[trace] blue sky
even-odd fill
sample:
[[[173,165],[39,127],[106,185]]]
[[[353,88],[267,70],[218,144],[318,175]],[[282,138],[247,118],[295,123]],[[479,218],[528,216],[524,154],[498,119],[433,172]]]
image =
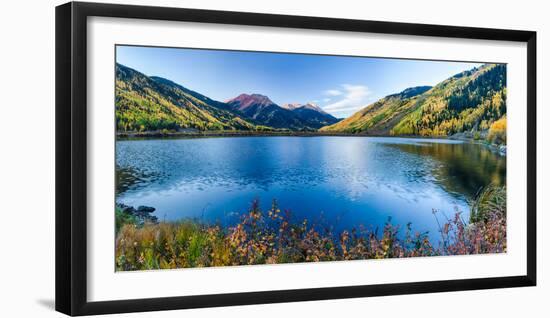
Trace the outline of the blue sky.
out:
[[[256,93],[266,95],[277,104],[313,102],[336,117],[347,117],[367,105],[387,95],[399,92],[409,87],[424,85],[433,85],[453,75],[480,65],[475,63],[432,61],[355,57],[234,51],[208,50],[150,47],[117,46],[117,62],[137,70],[147,75],[164,77],[215,100],[224,101],[244,93]]]

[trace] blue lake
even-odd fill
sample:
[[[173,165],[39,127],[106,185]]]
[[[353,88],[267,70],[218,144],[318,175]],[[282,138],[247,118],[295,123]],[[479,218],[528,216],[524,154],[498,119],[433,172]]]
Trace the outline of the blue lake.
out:
[[[195,218],[228,226],[238,221],[239,217],[246,212],[253,200],[257,198],[264,209],[270,209],[272,200],[276,199],[281,210],[290,210],[295,220],[306,218],[312,222],[328,224],[339,230],[362,226],[373,229],[382,227],[390,216],[393,224],[404,226],[410,221],[415,231],[428,231],[431,238],[437,242],[439,235],[436,220],[432,211],[436,209],[450,217],[457,211],[462,212],[464,221],[469,219],[469,201],[480,188],[490,183],[504,184],[506,176],[506,158],[481,145],[449,140],[378,137],[220,137],[214,138],[123,140],[116,141],[117,202],[135,206],[143,205],[156,207],[155,215],[161,220],[176,220],[184,218]]]

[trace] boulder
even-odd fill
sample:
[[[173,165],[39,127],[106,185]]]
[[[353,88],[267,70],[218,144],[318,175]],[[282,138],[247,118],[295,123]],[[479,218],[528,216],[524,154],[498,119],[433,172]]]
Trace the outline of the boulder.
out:
[[[117,203],[116,206],[123,212],[129,214],[135,214],[136,211],[134,207],[126,205],[121,203]]]
[[[153,207],[144,206],[140,206],[137,208],[137,212],[144,213],[151,213],[155,211],[156,209]]]
[[[124,213],[134,216],[139,220],[140,224],[147,222],[152,223],[158,223],[158,218],[150,214],[156,210],[154,207],[144,206],[138,206],[137,209],[131,206],[126,205],[121,203],[116,203],[116,206]]]

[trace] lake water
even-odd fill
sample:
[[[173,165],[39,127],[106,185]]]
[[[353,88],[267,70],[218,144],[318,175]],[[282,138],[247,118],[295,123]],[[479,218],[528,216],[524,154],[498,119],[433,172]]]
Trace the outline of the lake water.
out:
[[[393,224],[405,226],[410,221],[415,231],[428,231],[434,242],[439,239],[438,226],[432,211],[434,208],[450,217],[459,210],[467,222],[469,214],[469,201],[480,188],[490,183],[505,184],[506,158],[481,145],[450,140],[378,137],[222,137],[214,138],[139,140],[122,140],[116,142],[117,202],[135,206],[143,205],[156,207],[155,215],[161,220],[175,220],[185,218],[197,218],[207,222],[218,222],[226,226],[235,223],[255,198],[259,198],[262,208],[270,209],[272,199],[276,199],[281,210],[290,210],[297,221],[306,218],[313,222],[330,224],[338,230],[361,226],[381,229],[390,216]]]

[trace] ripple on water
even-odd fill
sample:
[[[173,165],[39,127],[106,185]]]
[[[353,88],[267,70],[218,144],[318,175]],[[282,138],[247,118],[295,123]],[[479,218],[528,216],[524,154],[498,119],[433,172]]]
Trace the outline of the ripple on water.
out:
[[[238,137],[234,138],[214,138],[120,141],[116,143],[117,199],[125,204],[155,206],[157,216],[173,220],[186,217],[202,217],[210,220],[229,219],[244,212],[254,198],[259,198],[264,209],[270,208],[271,199],[277,199],[282,209],[289,209],[299,218],[317,219],[322,214],[324,219],[342,228],[357,226],[382,226],[390,215],[396,223],[405,224],[411,221],[416,229],[430,231],[438,240],[436,224],[431,209],[443,210],[449,214],[458,209],[467,214],[469,209],[467,201],[479,188],[495,180],[505,183],[506,172],[505,157],[495,155],[482,146],[458,141],[402,138],[343,137]]]

